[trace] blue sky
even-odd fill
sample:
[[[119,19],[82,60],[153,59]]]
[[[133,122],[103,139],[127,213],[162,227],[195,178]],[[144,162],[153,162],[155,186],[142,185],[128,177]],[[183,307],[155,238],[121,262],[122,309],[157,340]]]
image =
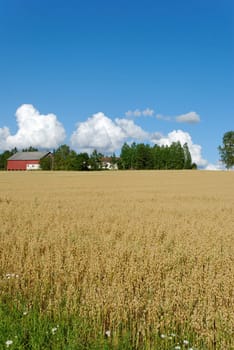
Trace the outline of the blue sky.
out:
[[[65,142],[78,151],[86,150],[90,151],[93,146],[107,153],[117,151],[121,143],[134,141],[167,144],[178,138],[190,144],[195,159],[201,166],[206,167],[218,163],[219,155],[217,149],[225,132],[234,129],[234,81],[233,77],[234,59],[234,2],[230,0],[171,0],[117,1],[43,0],[39,1],[23,0],[0,0],[0,149],[9,148],[14,144],[19,147],[41,142],[49,148]]]

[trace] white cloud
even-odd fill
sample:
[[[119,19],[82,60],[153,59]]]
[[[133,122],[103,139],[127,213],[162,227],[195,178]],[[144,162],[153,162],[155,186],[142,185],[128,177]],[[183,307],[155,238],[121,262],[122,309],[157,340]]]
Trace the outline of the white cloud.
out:
[[[9,128],[5,127],[1,128],[0,129],[0,150],[4,150],[8,149],[7,143],[6,141],[8,137],[10,134]]]
[[[159,139],[160,140],[163,136],[163,134],[159,132],[153,132],[155,133],[151,133],[150,138],[151,141],[155,143],[157,143]]]
[[[174,142],[180,141],[182,145],[186,143],[187,143],[191,154],[192,160],[196,164],[201,167],[205,167],[207,165],[207,161],[203,158],[201,152],[202,152],[202,148],[199,144],[194,144],[191,137],[189,133],[181,130],[175,130],[171,132],[165,137],[157,138],[153,138],[152,141],[153,142],[161,146],[164,145],[170,145]]]
[[[131,138],[139,140],[143,140],[141,141],[148,139],[149,136],[147,132],[146,132],[139,126],[135,124],[132,120],[124,119],[124,118],[122,119],[116,118],[115,121],[117,125],[121,127],[122,130],[125,134],[125,138]]]
[[[152,109],[146,108],[146,109],[142,111],[143,116],[153,116],[154,112],[154,110]]]
[[[52,114],[42,115],[35,109],[33,105],[28,104],[24,104],[18,108],[16,112],[16,119],[18,127],[18,130],[15,135],[11,135],[9,129],[5,127],[0,129],[0,140],[1,138],[0,147],[2,149],[10,149],[16,147],[20,149],[25,148],[31,146],[41,148],[54,148],[58,147],[65,138],[65,131],[61,123],[57,119],[56,115]]]
[[[196,112],[192,111],[191,112],[184,114],[180,115],[175,118],[178,123],[188,123],[192,124],[199,123],[200,121],[200,117]]]
[[[182,145],[187,142],[193,160],[198,166],[208,169],[206,170],[223,169],[220,165],[209,164],[202,156],[202,149],[200,145],[194,144],[189,133],[179,130],[175,130],[169,133],[166,137],[157,132],[149,133],[145,131],[132,120],[124,118],[111,119],[100,112],[92,116],[85,121],[78,124],[76,129],[71,136],[71,145],[80,151],[84,151],[91,152],[95,149],[104,153],[111,153],[119,150],[124,142],[152,142],[160,145],[169,145],[173,142],[180,141]],[[31,104],[24,104],[17,109],[16,114],[16,119],[18,127],[17,133],[12,136],[8,127],[4,127],[0,128],[0,150],[10,149],[16,147],[20,149],[31,146],[41,148],[57,148],[65,139],[65,131],[63,126],[57,119],[56,115],[52,114],[42,115]],[[146,109],[144,115],[151,115],[152,110]],[[144,111],[139,111],[142,115]]]
[[[225,170],[225,169],[224,165],[220,162],[216,164],[208,163],[208,164],[205,168],[205,170],[216,171]]]
[[[134,110],[136,111],[129,110],[124,114],[128,117],[140,117],[142,114],[140,110],[138,109]]]
[[[91,152],[94,149],[106,153],[110,153],[115,151],[119,149],[125,141],[129,139],[141,140],[149,138],[148,134],[143,130],[131,120],[125,119],[118,119],[118,118],[113,121],[103,113],[99,112],[100,113],[95,114],[89,118],[84,122],[78,124],[76,129],[73,133],[71,137],[71,145],[81,151]]]
[[[161,114],[157,114],[156,117],[158,120],[171,121],[175,121],[179,123],[184,123],[195,124],[200,122],[200,116],[195,112],[191,111],[191,112],[174,117],[170,116],[166,116]]]
[[[87,119],[87,121],[79,123],[76,130],[73,133],[71,137],[71,144],[75,147],[81,150],[89,152],[95,149],[102,151],[112,152],[120,147],[125,137],[125,134],[121,128],[117,125],[109,118],[100,112]]]
[[[146,110],[141,110],[137,109],[133,111],[131,110],[127,111],[125,114],[126,117],[132,117],[149,116],[153,116],[154,114],[154,110],[149,108],[144,109]]]
[[[125,141],[153,142],[159,145],[169,145],[173,142],[180,141],[182,145],[187,143],[192,157],[192,161],[196,163],[200,167],[204,167],[208,165],[208,163],[202,156],[202,148],[199,144],[194,144],[190,135],[190,134],[181,130],[175,130],[171,132],[166,136],[164,136],[157,132],[149,134],[131,120],[123,118],[116,118],[114,121],[100,112],[100,113],[95,114],[83,122],[78,124],[76,129],[71,136],[71,145],[80,151],[85,151],[90,152],[96,149],[104,153],[110,153],[119,150]]]

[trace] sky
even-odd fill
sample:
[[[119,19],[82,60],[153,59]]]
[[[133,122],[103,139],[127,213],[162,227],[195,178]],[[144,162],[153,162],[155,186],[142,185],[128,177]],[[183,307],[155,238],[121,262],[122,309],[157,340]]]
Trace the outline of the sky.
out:
[[[48,149],[53,149],[65,143],[78,152],[97,150],[105,154],[118,153],[124,142],[131,142],[167,145],[177,141],[188,144],[193,160],[201,169],[221,169],[217,147],[222,144],[222,137],[226,131],[234,130],[234,0],[228,0],[89,0],[0,0],[0,151],[16,147],[20,149],[31,146]]]

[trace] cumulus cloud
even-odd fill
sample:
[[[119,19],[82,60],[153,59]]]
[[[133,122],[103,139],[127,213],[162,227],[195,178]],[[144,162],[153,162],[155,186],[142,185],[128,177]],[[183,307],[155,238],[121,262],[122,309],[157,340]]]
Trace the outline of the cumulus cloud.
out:
[[[202,148],[199,144],[194,144],[191,137],[189,133],[181,130],[174,130],[171,132],[167,134],[169,135],[158,138],[153,138],[152,141],[153,142],[161,146],[164,145],[170,145],[174,142],[180,141],[182,145],[186,143],[187,143],[191,154],[192,160],[194,162],[200,167],[204,167],[207,166],[207,162],[202,156]]]
[[[71,137],[71,144],[75,147],[81,149],[81,150],[90,152],[94,149],[101,151],[107,151],[112,152],[120,147],[125,137],[125,134],[121,128],[109,118],[100,112],[100,113],[95,114],[84,122],[79,123],[76,130],[73,133]]]
[[[153,132],[155,133],[151,133],[151,138],[150,138],[152,142],[157,143],[157,141],[161,139],[163,136],[163,134],[159,132]]]
[[[148,137],[148,133],[144,131],[141,127],[137,125],[131,120],[126,119],[122,118],[123,119],[116,118],[115,121],[117,125],[121,128],[125,135],[125,138],[131,138],[139,140],[146,140]]]
[[[43,115],[30,104],[24,104],[18,108],[16,112],[16,119],[18,127],[18,130],[15,135],[11,135],[9,129],[5,127],[0,128],[0,149],[10,149],[16,147],[20,149],[25,148],[30,146],[35,147],[42,148],[56,148],[62,143],[65,138],[65,131],[61,123],[57,119],[56,115],[52,114]]]
[[[133,111],[131,110],[127,111],[125,114],[125,116],[129,118],[130,117],[134,117],[149,116],[153,116],[154,114],[154,110],[149,108],[144,109],[146,110],[141,110],[137,109]]]
[[[196,112],[192,111],[191,112],[184,114],[180,115],[175,118],[178,123],[188,123],[192,124],[199,123],[200,121],[200,117]]]
[[[5,127],[1,128],[0,129],[0,150],[4,150],[8,149],[7,143],[6,141],[9,136],[10,136],[10,132],[9,128]]]
[[[163,136],[160,132],[149,133],[145,131],[139,126],[135,124],[133,120],[122,118],[111,119],[100,112],[90,117],[85,121],[77,125],[77,129],[73,133],[71,137],[71,142],[72,146],[80,151],[92,152],[94,148],[103,153],[111,153],[119,150],[125,141],[148,142],[154,143],[160,145],[168,145],[168,146],[174,142],[180,141],[182,145],[187,143],[192,157],[192,161],[196,163],[200,167],[204,167],[208,165],[208,163],[202,156],[202,148],[199,144],[194,144],[190,134],[181,130],[175,130],[171,132],[166,136]]]
[[[191,153],[192,159],[199,167],[207,168],[207,170],[222,169],[220,165],[209,164],[202,156],[202,149],[200,145],[194,144],[189,133],[179,130],[175,130],[169,133],[166,137],[157,132],[149,133],[144,130],[131,119],[121,118],[111,119],[100,112],[92,116],[85,121],[78,124],[76,129],[71,136],[71,145],[79,151],[84,151],[91,152],[95,149],[104,153],[111,153],[119,150],[124,142],[151,142],[160,145],[169,145],[173,142],[180,141],[182,145],[187,143]],[[18,127],[18,131],[13,135],[11,135],[9,128],[5,127],[0,128],[0,150],[11,149],[15,147],[22,149],[30,146],[40,148],[57,148],[65,139],[65,131],[63,126],[54,114],[41,115],[31,104],[24,104],[17,109],[16,114],[16,120]],[[144,111],[138,111],[143,115],[150,115],[154,111],[147,109]],[[194,117],[195,112],[188,113],[190,120]],[[133,113],[137,114],[137,110]]]
[[[73,133],[71,137],[71,143],[73,147],[77,148],[82,151],[90,152],[94,149],[106,153],[110,153],[115,151],[119,149],[125,141],[129,139],[140,140],[146,140],[149,136],[143,129],[137,125],[131,120],[125,119],[118,119],[118,118],[113,121],[103,113],[99,112],[100,113],[95,114],[89,118],[84,122],[78,124],[76,129]]]

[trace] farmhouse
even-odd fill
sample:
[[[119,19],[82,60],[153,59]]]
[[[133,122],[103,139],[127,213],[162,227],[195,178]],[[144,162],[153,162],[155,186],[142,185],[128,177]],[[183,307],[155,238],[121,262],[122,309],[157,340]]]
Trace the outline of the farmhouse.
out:
[[[104,157],[101,159],[102,165],[101,164],[102,168],[102,169],[111,170],[118,170],[118,167],[117,162],[118,158],[117,157],[115,162],[112,161],[114,160],[110,157]]]
[[[36,170],[40,169],[40,160],[46,157],[51,156],[51,152],[17,152],[9,158],[8,157],[7,164],[7,170]]]

